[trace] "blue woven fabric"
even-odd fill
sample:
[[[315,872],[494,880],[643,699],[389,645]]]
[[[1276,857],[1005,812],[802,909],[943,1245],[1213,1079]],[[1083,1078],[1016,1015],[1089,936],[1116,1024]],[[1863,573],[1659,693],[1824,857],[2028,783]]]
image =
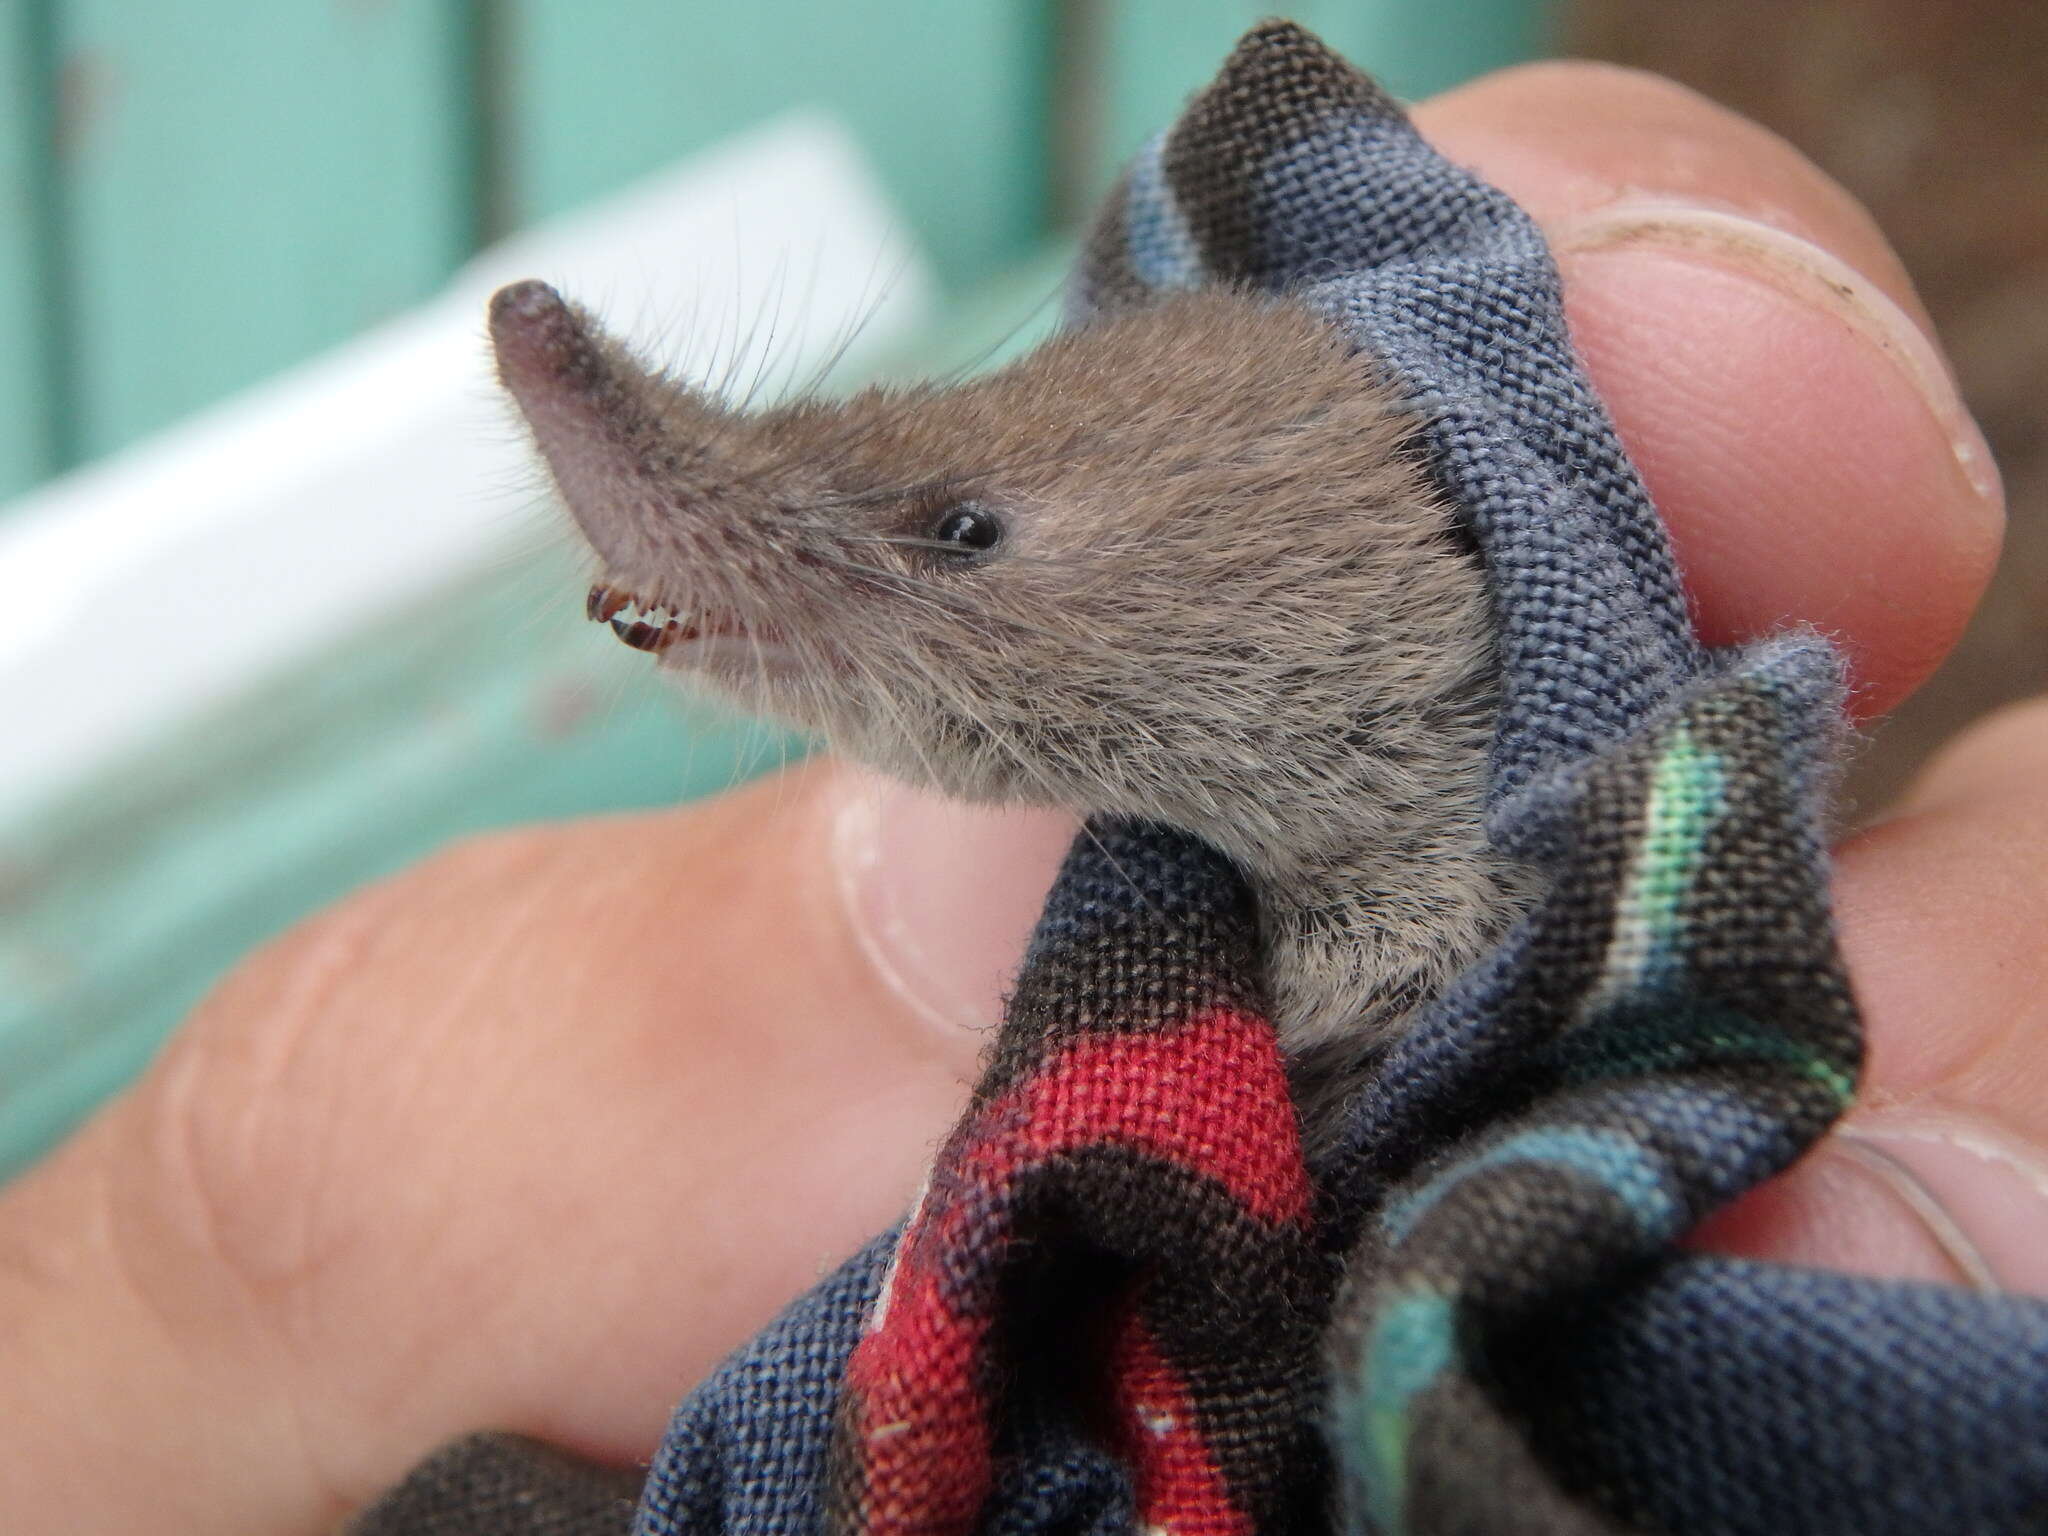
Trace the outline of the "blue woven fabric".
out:
[[[1653,1276],[1525,1338],[1525,1352],[1500,1359],[1501,1391],[1523,1406],[1545,1463],[1630,1511],[1649,1529],[1745,1536],[2041,1531],[2048,1520],[2048,1307],[1932,1284],[1883,1284],[1844,1275],[1694,1256],[1665,1263]]]

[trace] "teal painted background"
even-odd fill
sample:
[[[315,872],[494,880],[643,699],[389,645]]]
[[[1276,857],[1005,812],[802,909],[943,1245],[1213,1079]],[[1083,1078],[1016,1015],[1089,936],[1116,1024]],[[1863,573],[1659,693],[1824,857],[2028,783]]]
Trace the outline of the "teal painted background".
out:
[[[0,498],[53,472],[67,457],[60,430],[69,392],[55,344],[68,311],[55,248],[61,227],[53,206],[56,181],[52,16],[41,0],[16,0],[0,18],[0,187]]]
[[[79,456],[100,453],[403,309],[430,291],[474,245],[462,7],[445,0],[230,5],[214,0],[69,0],[57,8],[59,213],[75,300],[66,346],[75,383],[67,439]]]
[[[1025,346],[1048,322],[1068,230],[1128,151],[1210,73],[1239,30],[1277,7],[1226,0],[598,0],[0,0],[0,498],[150,432],[429,296],[481,242],[594,197],[789,106],[822,106],[852,129],[954,297],[933,336],[896,366],[911,373]],[[223,968],[303,914],[467,831],[514,822],[660,804],[718,788],[801,745],[674,698],[577,617],[574,561],[563,551],[478,578],[341,646],[315,667],[169,733],[135,770],[81,782],[31,820],[0,826],[0,1173],[25,1163],[136,1071]],[[1542,50],[1542,0],[1308,0],[1292,12],[1408,96]]]
[[[1208,73],[1239,30],[1274,7],[1231,0],[599,0],[4,0],[0,31],[0,497],[157,428],[419,301],[487,238],[581,203],[730,132],[800,103],[832,110],[854,131],[949,283],[964,289],[1025,255],[1106,182],[1112,167]],[[1411,96],[1540,50],[1547,7],[1539,0],[1303,0],[1291,12]]]

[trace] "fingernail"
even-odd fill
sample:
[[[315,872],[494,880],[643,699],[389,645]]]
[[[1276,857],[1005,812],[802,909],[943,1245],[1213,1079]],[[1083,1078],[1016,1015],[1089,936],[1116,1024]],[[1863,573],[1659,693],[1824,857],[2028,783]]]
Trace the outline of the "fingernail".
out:
[[[1058,812],[963,805],[849,768],[840,771],[831,847],[850,927],[881,980],[931,1026],[946,1033],[987,1031],[995,1025],[1049,887],[1076,829],[1072,818]]]
[[[1883,291],[1828,251],[1784,230],[1737,214],[1664,199],[1633,199],[1594,210],[1557,231],[1553,242],[1560,256],[1640,247],[1685,252],[1735,267],[1766,280],[1796,298],[1828,308],[1891,357],[1916,388],[1948,440],[1963,478],[1985,504],[2002,509],[2002,481],[1985,439],[1963,403],[1940,352],[1916,322]]]
[[[1984,1287],[2048,1294],[2048,1254],[2040,1239],[2048,1218],[2048,1156],[2003,1128],[1975,1114],[1936,1108],[1862,1110],[1835,1137],[1842,1149],[1873,1167],[1888,1164],[1886,1180],[1950,1255],[1962,1277]]]

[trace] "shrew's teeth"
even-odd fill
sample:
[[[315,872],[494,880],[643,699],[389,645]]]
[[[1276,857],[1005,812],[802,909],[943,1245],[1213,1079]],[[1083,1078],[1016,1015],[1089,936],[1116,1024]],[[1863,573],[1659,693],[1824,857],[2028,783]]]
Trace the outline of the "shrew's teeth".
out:
[[[656,649],[661,633],[657,627],[643,622],[626,623],[614,617],[610,626],[624,643],[636,649],[651,651]]]
[[[600,583],[591,587],[586,604],[586,614],[592,621],[609,621],[618,613],[633,604],[634,600],[630,594],[620,592],[605,584]]]

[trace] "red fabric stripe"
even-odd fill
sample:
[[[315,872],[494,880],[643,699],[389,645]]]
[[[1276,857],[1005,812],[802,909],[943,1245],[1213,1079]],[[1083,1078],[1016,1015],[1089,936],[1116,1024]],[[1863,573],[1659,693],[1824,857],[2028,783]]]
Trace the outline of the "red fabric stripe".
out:
[[[986,1316],[955,1316],[943,1303],[940,1269],[930,1263],[900,1263],[884,1328],[861,1342],[848,1362],[843,1402],[859,1452],[859,1527],[878,1536],[947,1536],[970,1529],[986,1497],[991,1470],[990,1417],[977,1383],[977,1367],[991,1319]]]
[[[953,1303],[964,1294],[987,1293],[979,1285],[962,1286],[963,1276],[985,1277],[1002,1264],[1011,1214],[1006,1189],[959,1189],[936,1173],[922,1210],[905,1233],[885,1296],[881,1324],[858,1345],[848,1361],[842,1402],[857,1453],[856,1530],[878,1536],[955,1536],[970,1529],[986,1497],[991,1473],[993,1424],[981,1388],[979,1368],[994,1315],[983,1309],[960,1310]],[[941,1155],[942,1163],[974,1130],[970,1126]]]
[[[1250,1520],[1237,1508],[1202,1436],[1190,1392],[1133,1307],[1119,1329],[1110,1364],[1110,1386],[1122,1448],[1133,1475],[1138,1528],[1164,1530],[1175,1536],[1252,1536]]]
[[[1087,1034],[1049,1056],[1038,1071],[964,1124],[941,1154],[922,1212],[906,1233],[880,1323],[848,1360],[844,1405],[856,1463],[849,1507],[857,1529],[878,1536],[958,1536],[973,1527],[990,1479],[993,1426],[981,1389],[980,1367],[992,1319],[979,1303],[996,1299],[995,1275],[1007,1260],[1018,1176],[1061,1154],[1102,1145],[1127,1146],[1218,1181],[1255,1217],[1277,1225],[1310,1225],[1312,1195],[1300,1154],[1297,1124],[1272,1028],[1258,1017],[1215,1008],[1170,1031]],[[1138,1331],[1114,1358],[1113,1396],[1134,1435],[1130,1445],[1148,1498],[1190,1536],[1241,1536],[1246,1529],[1198,1436],[1188,1390],[1134,1316],[1125,1332]],[[1112,1197],[1142,1221],[1142,1204],[1117,1190]],[[1168,1420],[1179,1428],[1162,1436],[1155,1425]]]
[[[1298,1124],[1272,1027],[1258,1017],[1215,1008],[1176,1029],[1153,1033],[1108,1033],[1084,1036],[1048,1058],[1043,1067],[978,1118],[1006,1126],[1010,1136],[977,1136],[958,1170],[977,1181],[1009,1179],[1027,1166],[1076,1147],[1124,1144],[1221,1181],[1254,1216],[1277,1225],[1309,1225],[1312,1194],[1300,1153]]]

